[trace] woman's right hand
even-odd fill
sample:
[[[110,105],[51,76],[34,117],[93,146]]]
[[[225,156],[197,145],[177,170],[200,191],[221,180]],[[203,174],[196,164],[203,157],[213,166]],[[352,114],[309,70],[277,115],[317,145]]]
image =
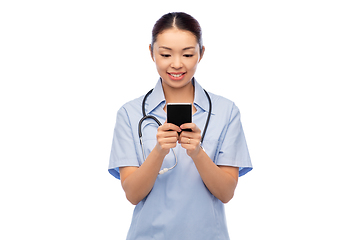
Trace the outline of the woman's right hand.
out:
[[[175,148],[176,147],[179,136],[178,131],[180,134],[181,130],[180,127],[177,126],[171,123],[169,123],[165,122],[164,124],[159,127],[157,133],[156,138],[157,136],[157,142],[156,147],[159,152],[164,156],[168,154],[171,148]]]
[[[156,180],[159,172],[161,168],[164,157],[168,154],[171,148],[176,147],[179,135],[177,131],[181,131],[181,129],[175,125],[170,123],[166,123],[159,127],[157,134],[157,144],[147,157],[143,164],[139,167],[119,167],[121,182],[127,198],[132,204],[136,205],[143,199],[147,196],[153,187]]]

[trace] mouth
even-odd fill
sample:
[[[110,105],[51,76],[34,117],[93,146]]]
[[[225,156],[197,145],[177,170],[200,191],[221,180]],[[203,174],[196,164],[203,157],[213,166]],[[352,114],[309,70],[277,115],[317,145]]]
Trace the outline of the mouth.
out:
[[[184,75],[185,77],[186,72],[173,72],[171,73],[167,72],[167,73],[172,80],[179,80],[183,79]]]

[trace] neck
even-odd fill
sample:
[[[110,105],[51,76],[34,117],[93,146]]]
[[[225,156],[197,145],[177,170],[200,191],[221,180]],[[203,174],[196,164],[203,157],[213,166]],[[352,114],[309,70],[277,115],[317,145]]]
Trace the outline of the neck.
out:
[[[163,83],[163,87],[165,98],[167,103],[193,103],[194,99],[194,87],[192,83],[192,81],[191,80],[188,84],[183,87],[179,88],[173,88]]]

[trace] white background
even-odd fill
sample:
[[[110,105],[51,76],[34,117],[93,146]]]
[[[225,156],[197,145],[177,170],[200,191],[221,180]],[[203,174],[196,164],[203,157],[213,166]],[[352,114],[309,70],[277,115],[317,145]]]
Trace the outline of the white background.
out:
[[[164,14],[171,11],[184,11],[194,16],[202,26],[206,52],[195,76],[205,89],[233,100],[239,106],[254,170],[240,179],[234,198],[226,207],[229,231],[232,239],[360,239],[359,142],[360,18],[358,1],[334,1],[307,0],[299,1],[220,1],[83,1],[79,0],[47,1],[15,1],[5,0],[0,3],[0,189],[1,239],[125,239],[130,224],[133,207],[125,198],[120,183],[107,173],[107,168],[117,110],[126,102],[142,95],[155,85],[158,76],[148,51],[153,23]]]

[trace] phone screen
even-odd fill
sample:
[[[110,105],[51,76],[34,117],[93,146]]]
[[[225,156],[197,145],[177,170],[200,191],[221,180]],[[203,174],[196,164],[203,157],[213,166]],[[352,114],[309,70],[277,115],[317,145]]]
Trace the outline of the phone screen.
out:
[[[167,106],[167,121],[168,123],[172,123],[180,127],[182,124],[187,123],[191,123],[192,121],[192,104],[190,103],[168,103]]]

